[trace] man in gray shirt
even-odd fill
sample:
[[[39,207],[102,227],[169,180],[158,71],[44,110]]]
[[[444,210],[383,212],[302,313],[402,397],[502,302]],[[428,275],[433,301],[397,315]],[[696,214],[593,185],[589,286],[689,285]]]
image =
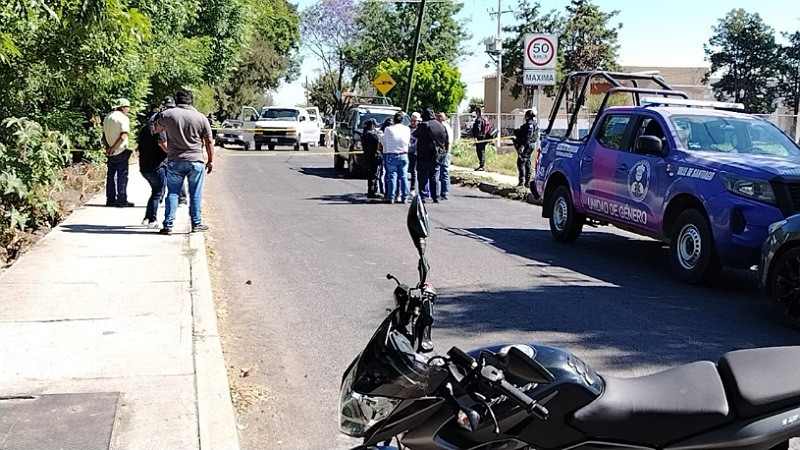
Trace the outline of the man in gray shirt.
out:
[[[187,90],[179,90],[175,97],[177,107],[164,110],[156,120],[156,132],[165,129],[167,137],[167,163],[166,180],[168,193],[165,204],[166,213],[161,234],[171,234],[178,202],[178,198],[184,179],[188,179],[189,195],[189,211],[191,219],[192,232],[201,232],[209,229],[202,221],[202,190],[205,173],[210,173],[213,168],[213,146],[211,129],[207,118],[193,107],[193,93]],[[202,151],[205,146],[208,156],[207,162]]]

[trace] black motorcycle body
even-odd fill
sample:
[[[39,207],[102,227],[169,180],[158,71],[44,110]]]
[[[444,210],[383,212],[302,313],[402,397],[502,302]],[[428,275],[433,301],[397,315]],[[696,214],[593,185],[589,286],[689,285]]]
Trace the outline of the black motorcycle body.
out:
[[[427,234],[427,215],[418,198],[413,199],[407,224],[420,254],[420,282],[415,290],[399,283],[395,293],[397,307],[379,327],[365,348],[347,369],[343,378],[340,421],[341,432],[364,439],[363,449],[387,448],[394,437],[400,448],[419,450],[458,449],[661,449],[688,450],[713,449],[787,450],[789,438],[800,436],[800,347],[788,347],[740,350],[725,354],[717,364],[704,360],[643,377],[621,378],[599,375],[589,365],[565,350],[538,344],[513,344],[488,346],[465,353],[454,347],[444,356],[433,354],[430,330],[435,292],[426,281],[428,268],[424,253]]]

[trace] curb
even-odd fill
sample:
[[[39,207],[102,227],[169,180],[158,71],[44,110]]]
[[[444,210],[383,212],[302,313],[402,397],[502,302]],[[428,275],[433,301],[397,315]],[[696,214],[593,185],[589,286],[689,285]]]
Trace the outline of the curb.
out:
[[[192,310],[193,320],[193,340],[198,426],[200,449],[240,449],[239,439],[235,416],[221,343],[218,332],[216,312],[212,291],[205,246],[205,239],[202,233],[190,233],[188,241],[190,254]]]
[[[494,181],[487,177],[478,176],[468,173],[454,171],[450,173],[451,181],[459,185],[469,187],[475,187],[484,192],[495,195],[515,200],[525,201],[531,204],[538,204],[533,197],[527,188],[519,187]]]

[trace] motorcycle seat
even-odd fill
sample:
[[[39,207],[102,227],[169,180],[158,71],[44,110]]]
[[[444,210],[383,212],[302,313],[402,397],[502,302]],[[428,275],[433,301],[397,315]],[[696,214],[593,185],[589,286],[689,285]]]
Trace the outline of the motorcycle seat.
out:
[[[708,430],[727,423],[732,420],[723,384],[716,366],[710,361],[700,361],[650,375],[633,378],[619,378],[602,376],[605,386],[603,393],[593,402],[575,412],[570,424],[588,435],[628,443],[655,446],[664,445]]]
[[[734,351],[723,355],[718,364],[720,373],[736,413],[743,418],[748,418],[790,407],[800,407],[800,378],[797,373],[800,366],[800,346],[749,349]]]

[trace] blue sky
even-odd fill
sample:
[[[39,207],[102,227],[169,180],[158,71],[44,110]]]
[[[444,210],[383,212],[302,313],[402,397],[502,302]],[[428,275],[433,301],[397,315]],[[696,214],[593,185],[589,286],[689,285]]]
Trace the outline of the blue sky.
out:
[[[612,20],[623,25],[619,33],[619,60],[622,65],[647,66],[705,66],[703,44],[707,42],[717,21],[732,9],[740,7],[751,13],[758,13],[767,24],[773,27],[780,42],[784,42],[779,33],[800,31],[800,0],[668,0],[643,2],[628,0],[594,0],[603,11],[620,10],[619,14]],[[494,65],[484,66],[491,61],[483,51],[482,40],[496,33],[496,21],[488,16],[488,11],[497,8],[497,0],[460,0],[465,5],[458,17],[469,20],[466,26],[472,37],[465,47],[474,54],[461,58],[458,62],[463,82],[467,84],[468,97],[483,97],[483,76],[494,71]],[[300,79],[290,84],[283,84],[273,96],[277,104],[295,104],[298,98],[304,98],[304,91],[301,85],[305,75],[311,80],[319,74],[319,65],[305,53]],[[554,9],[563,11],[569,0],[539,0],[543,11]],[[292,1],[301,10],[312,4],[315,0]],[[511,9],[517,5],[517,0],[502,0],[504,10]],[[503,14],[503,23],[510,23],[514,20],[512,14]]]

